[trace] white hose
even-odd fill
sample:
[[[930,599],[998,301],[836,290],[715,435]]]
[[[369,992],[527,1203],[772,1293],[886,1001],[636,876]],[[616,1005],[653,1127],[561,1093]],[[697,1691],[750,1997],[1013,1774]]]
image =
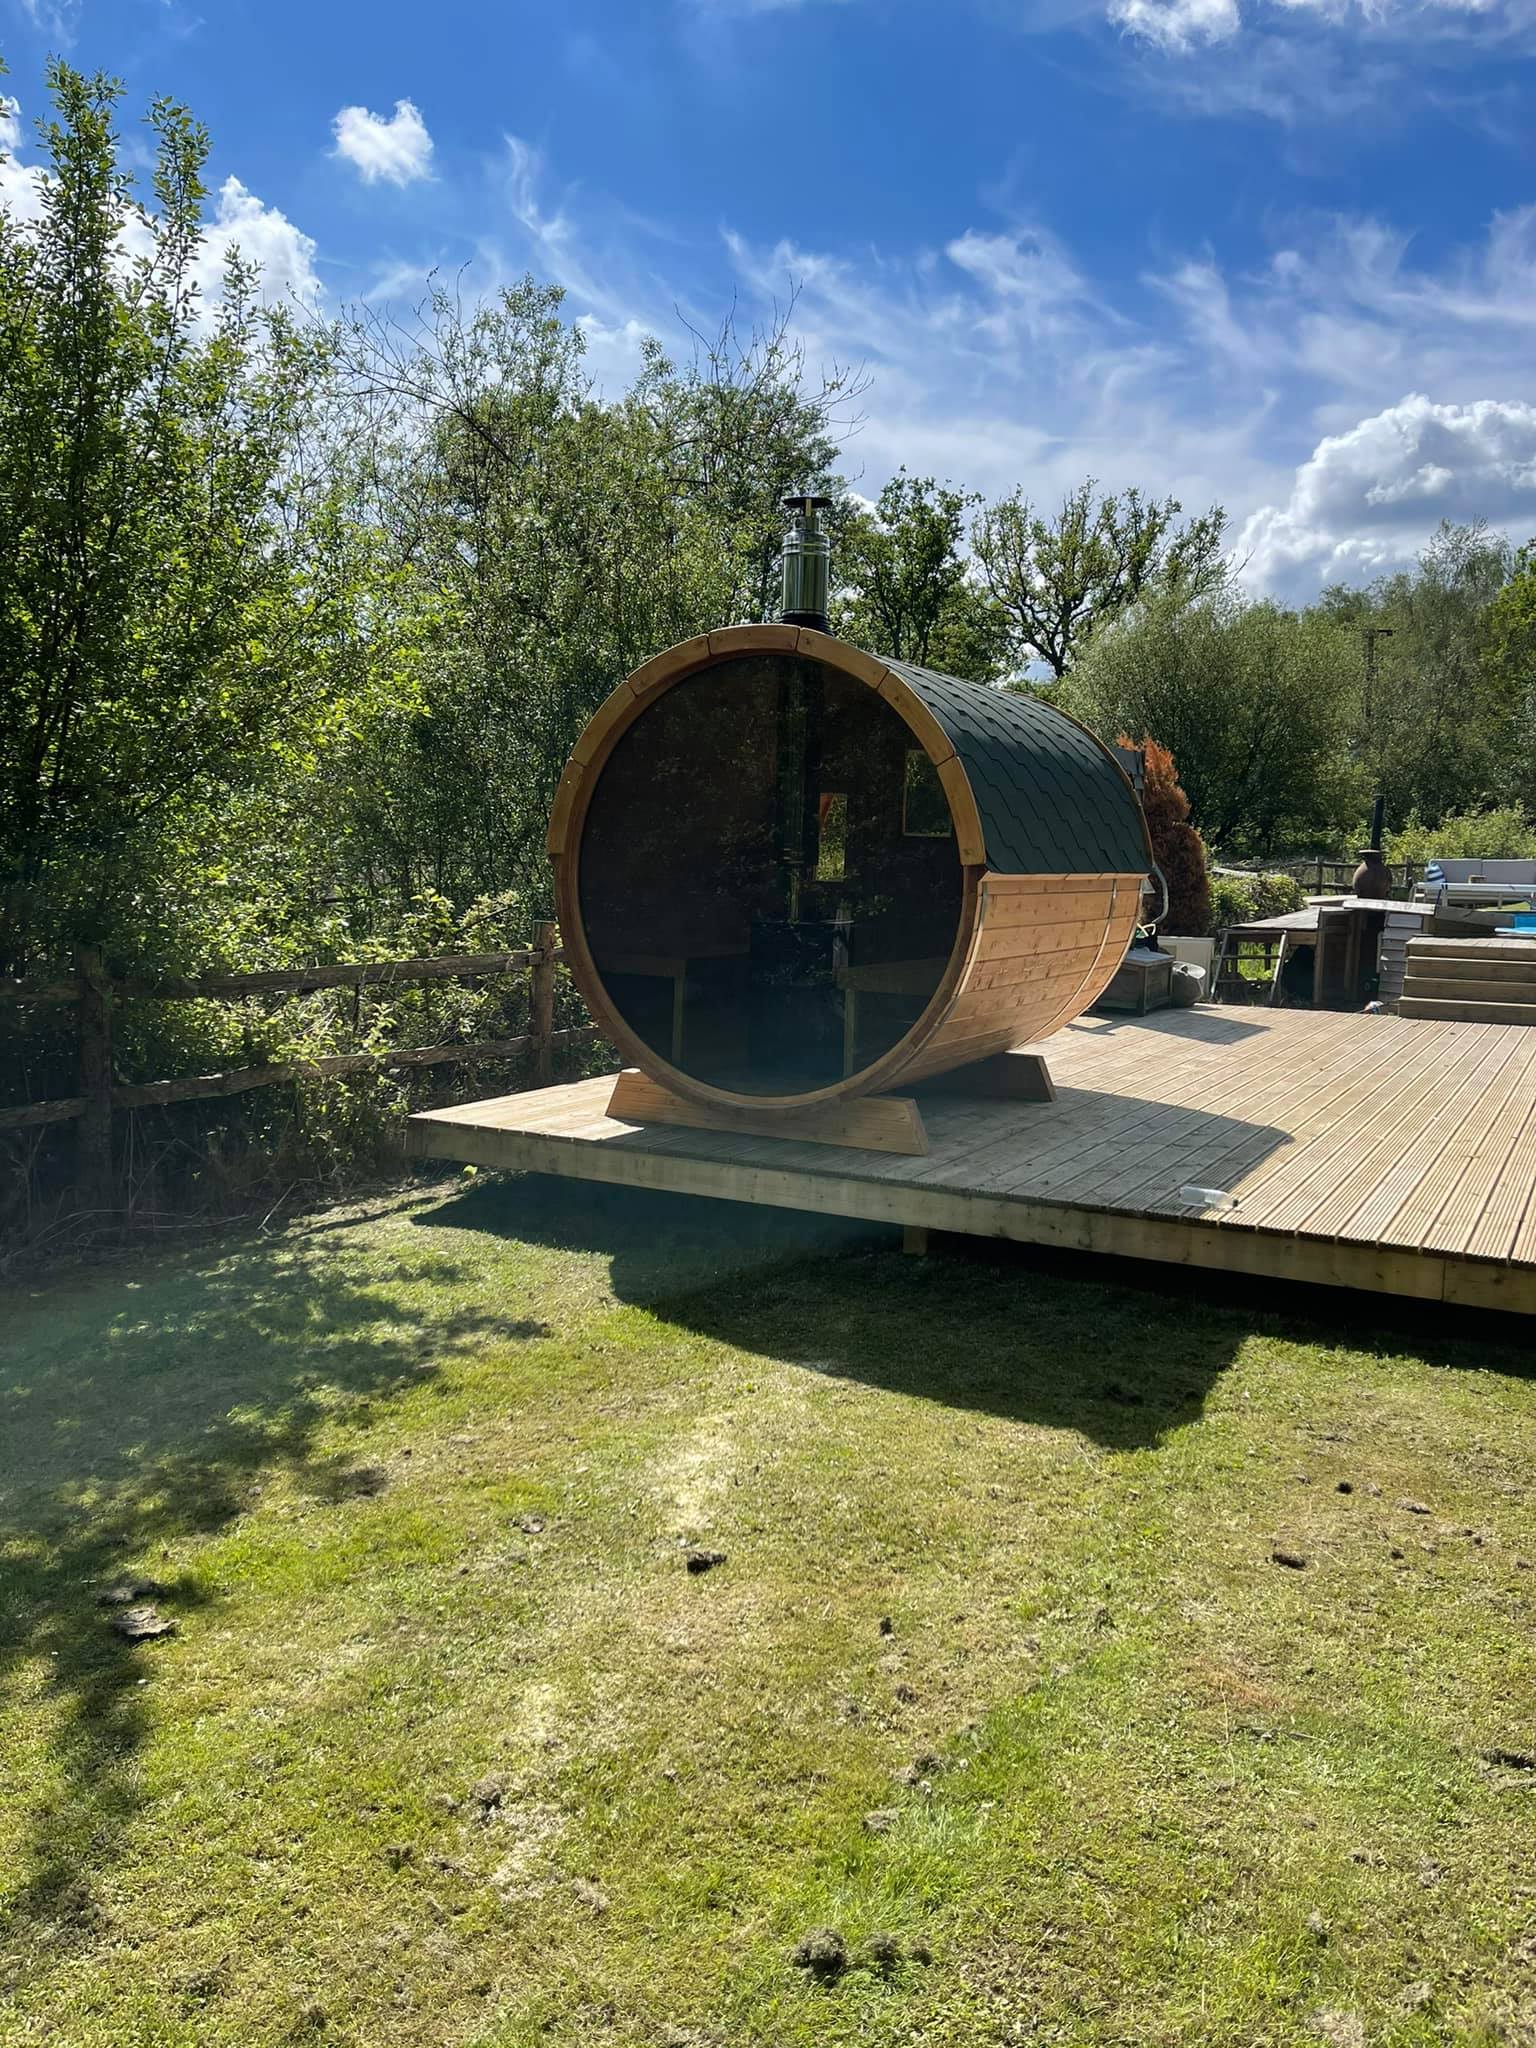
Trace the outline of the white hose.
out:
[[[1162,899],[1160,910],[1146,922],[1155,928],[1168,915],[1170,896],[1167,880],[1160,866],[1154,861],[1150,871],[1156,878],[1160,886]]]

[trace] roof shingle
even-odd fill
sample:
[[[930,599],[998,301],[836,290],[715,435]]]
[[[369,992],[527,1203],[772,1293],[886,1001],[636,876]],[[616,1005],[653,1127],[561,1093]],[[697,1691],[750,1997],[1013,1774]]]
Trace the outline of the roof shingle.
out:
[[[1153,861],[1140,802],[1111,750],[1065,714],[1038,699],[954,678],[882,655],[886,666],[917,693],[945,732],[969,780],[980,814],[989,867],[1013,874],[1145,873]]]

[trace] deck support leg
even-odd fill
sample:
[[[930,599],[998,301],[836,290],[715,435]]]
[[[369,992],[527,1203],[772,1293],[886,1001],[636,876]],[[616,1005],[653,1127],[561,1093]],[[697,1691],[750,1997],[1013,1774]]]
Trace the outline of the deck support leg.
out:
[[[907,1224],[903,1226],[902,1249],[904,1254],[921,1257],[929,1255],[931,1248],[931,1232],[927,1227]]]
[[[1282,977],[1290,946],[1291,934],[1287,932],[1281,935],[1271,981],[1268,1004],[1271,1008],[1277,1005],[1281,991]]]
[[[1211,999],[1213,1003],[1221,1001],[1220,990],[1230,945],[1230,933],[1227,928],[1223,928],[1212,973],[1211,985]]]

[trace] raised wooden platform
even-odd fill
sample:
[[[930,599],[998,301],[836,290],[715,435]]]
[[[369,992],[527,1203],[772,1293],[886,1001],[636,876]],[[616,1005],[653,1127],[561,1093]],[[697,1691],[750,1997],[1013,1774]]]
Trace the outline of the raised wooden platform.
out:
[[[937,1099],[923,1104],[931,1151],[919,1159],[681,1127],[638,1127],[606,1116],[613,1076],[426,1113],[409,1120],[412,1154],[687,1193],[1480,1306],[1536,1313],[1536,1032],[1519,1026],[1319,1012],[1204,1008],[1136,1018],[1083,1018],[1045,1043],[1057,1100],[1037,1103]],[[1191,1186],[1236,1194],[1236,1210],[1199,1207],[1180,1194]]]

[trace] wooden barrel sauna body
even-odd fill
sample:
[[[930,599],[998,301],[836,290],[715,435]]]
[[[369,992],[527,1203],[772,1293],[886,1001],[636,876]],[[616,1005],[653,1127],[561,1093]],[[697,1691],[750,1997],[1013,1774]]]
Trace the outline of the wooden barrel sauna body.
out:
[[[562,939],[574,977],[604,1035],[653,1080],[694,1103],[757,1113],[802,1110],[928,1078],[1044,1037],[1092,1005],[1116,971],[1136,925],[1151,857],[1141,805],[1117,758],[1092,734],[1049,705],[874,656],[806,627],[731,627],[681,644],[642,666],[605,700],[580,737],[558,786],[548,831]]]

